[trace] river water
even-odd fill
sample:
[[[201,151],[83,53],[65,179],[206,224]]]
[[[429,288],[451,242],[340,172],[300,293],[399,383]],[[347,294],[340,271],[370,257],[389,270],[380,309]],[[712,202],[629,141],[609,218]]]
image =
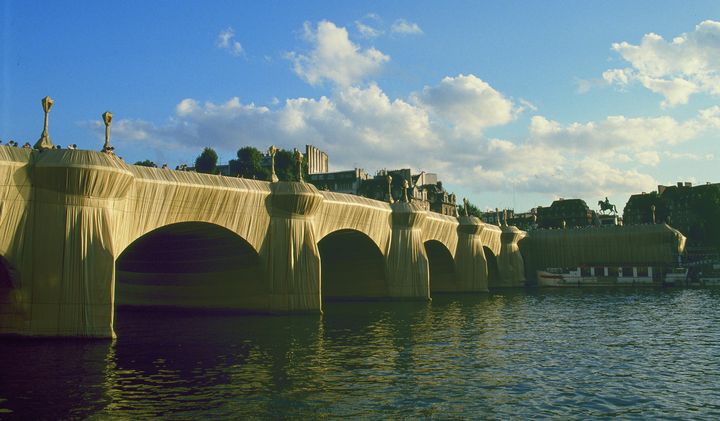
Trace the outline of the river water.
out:
[[[437,295],[431,303],[409,302],[326,303],[324,316],[258,316],[172,312],[118,311],[116,326],[118,340],[38,340],[0,339],[0,419],[173,419],[358,418],[367,419],[468,418],[479,419],[540,418],[586,419],[609,416],[632,418],[720,419],[720,290],[703,289],[589,290],[509,290],[483,295]]]

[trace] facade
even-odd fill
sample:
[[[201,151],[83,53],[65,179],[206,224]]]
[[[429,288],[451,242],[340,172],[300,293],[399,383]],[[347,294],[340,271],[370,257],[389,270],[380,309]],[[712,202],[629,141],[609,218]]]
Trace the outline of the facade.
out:
[[[306,145],[306,158],[308,166],[308,174],[311,175],[321,173],[327,173],[329,170],[329,158],[327,154],[316,147],[312,145]]]
[[[498,226],[502,225],[505,212],[508,216],[508,218],[514,218],[514,210],[510,209],[501,209],[497,208],[493,211],[489,211],[481,213],[481,218],[483,222],[494,225],[498,225]]]
[[[428,203],[429,210],[445,215],[453,216],[457,216],[457,201],[454,193],[448,193],[444,188],[441,181],[438,181],[437,174],[421,172],[419,175],[412,176],[413,184],[413,198],[421,198]]]
[[[623,220],[626,225],[648,224],[653,223],[653,206],[655,206],[655,222],[665,222],[667,218],[668,214],[665,204],[660,197],[657,192],[653,192],[647,193],[643,193],[631,195],[623,211]]]
[[[316,186],[319,190],[327,190],[335,192],[345,193],[358,195],[361,183],[369,179],[369,175],[363,169],[357,168],[353,170],[341,171],[337,172],[313,173],[308,174],[308,181]]]
[[[522,230],[527,231],[532,230],[537,228],[537,208],[532,208],[529,212],[517,213],[516,214],[513,210],[509,210],[508,219],[508,224],[517,227]]]
[[[658,185],[657,191],[633,195],[629,199],[624,210],[625,225],[638,224],[666,223],[684,234],[687,238],[686,254],[684,258],[685,262],[691,265],[711,264],[720,260],[720,183],[708,183],[694,186],[688,182],[679,182],[675,185]],[[692,270],[698,270],[698,266]]]
[[[483,212],[481,215],[481,219],[486,223],[496,225],[505,225],[514,226],[522,230],[527,231],[532,230],[537,228],[537,209],[533,208],[527,212],[517,213],[512,209],[499,209],[499,208],[492,211]]]
[[[442,182],[437,180],[437,174],[423,172],[413,176],[410,169],[388,170],[380,170],[374,177],[363,181],[357,194],[370,198],[383,201],[390,201],[390,194],[393,201],[403,201],[403,183],[407,180],[408,188],[408,200],[425,210],[436,212],[444,215],[457,216],[457,202],[455,194],[449,193],[442,187]],[[388,177],[392,178],[388,187]]]
[[[550,207],[538,207],[537,212],[538,228],[544,228],[585,227],[595,225],[596,219],[596,213],[590,209],[584,200],[580,199],[566,199],[560,198],[552,203]]]

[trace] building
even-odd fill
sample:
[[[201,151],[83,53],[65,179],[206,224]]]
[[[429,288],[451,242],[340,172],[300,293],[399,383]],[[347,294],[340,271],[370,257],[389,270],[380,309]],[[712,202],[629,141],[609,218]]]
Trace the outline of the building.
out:
[[[429,210],[429,203],[427,203],[426,196],[414,185],[410,169],[388,170],[384,169],[377,172],[375,176],[363,182],[358,192],[359,195],[378,200],[385,201],[390,201],[390,195],[394,201],[403,200],[403,185],[406,180],[408,184],[408,199],[412,202],[418,203],[424,209]]]
[[[508,219],[514,217],[514,210],[510,209],[502,209],[496,208],[495,210],[487,211],[481,213],[481,220],[486,223],[500,226],[503,222],[504,215],[507,213]]]
[[[329,169],[329,157],[325,152],[321,151],[316,147],[312,145],[306,145],[306,152],[305,157],[307,161],[308,169],[308,174],[311,175],[321,173],[328,173]]]
[[[537,209],[533,207],[529,212],[516,213],[513,209],[504,209],[498,209],[480,213],[483,222],[494,225],[502,225],[506,224],[511,226],[515,226],[526,231],[538,228],[537,227],[537,217],[536,213]]]
[[[403,184],[407,180],[408,190],[408,200],[426,210],[457,217],[457,203],[456,195],[448,192],[444,189],[442,182],[438,180],[437,174],[421,172],[420,174],[412,175],[411,170],[407,169],[389,170],[385,169],[378,171],[374,177],[363,180],[356,194],[382,201],[390,201],[391,196],[393,201],[403,201]]]
[[[522,230],[527,231],[535,229],[538,227],[537,220],[537,208],[533,208],[528,212],[516,213],[512,210],[509,210],[508,222],[508,225],[515,226]]]
[[[453,216],[457,216],[457,202],[455,193],[448,193],[444,188],[441,181],[438,181],[437,174],[421,172],[419,175],[412,176],[413,194],[413,198],[420,198],[428,203],[429,210],[445,215]]]
[[[308,174],[308,181],[321,190],[327,190],[335,192],[345,193],[358,195],[362,183],[370,178],[369,176],[363,169],[357,168],[356,169],[336,172],[312,173]]]
[[[596,213],[590,209],[584,200],[580,199],[566,199],[560,198],[552,203],[550,207],[537,207],[537,223],[539,228],[560,228],[583,227],[595,225],[596,221]]]
[[[653,223],[653,213],[655,223],[666,223],[684,234],[687,238],[687,262],[713,260],[717,260],[720,252],[720,183],[708,183],[694,186],[689,182],[679,182],[675,185],[659,185],[656,192],[632,195],[625,206],[624,213],[625,225]]]
[[[623,210],[623,220],[625,225],[636,225],[653,223],[653,205],[655,208],[655,213],[654,222],[666,221],[668,213],[664,203],[661,199],[657,192],[649,192],[651,193],[641,192],[643,193],[631,195]]]

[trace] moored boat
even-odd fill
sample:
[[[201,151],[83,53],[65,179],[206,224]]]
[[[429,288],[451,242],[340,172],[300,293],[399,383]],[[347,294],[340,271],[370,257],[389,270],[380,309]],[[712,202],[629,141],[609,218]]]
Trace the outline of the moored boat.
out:
[[[688,272],[687,268],[677,268],[670,270],[649,266],[624,266],[620,267],[610,266],[582,266],[571,268],[549,268],[537,271],[538,285],[543,287],[586,286],[640,286],[685,285]]]

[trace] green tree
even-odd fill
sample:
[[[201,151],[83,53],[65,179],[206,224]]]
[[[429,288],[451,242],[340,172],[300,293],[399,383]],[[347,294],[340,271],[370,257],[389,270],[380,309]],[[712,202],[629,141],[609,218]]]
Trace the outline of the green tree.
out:
[[[218,157],[217,153],[213,149],[209,147],[205,147],[200,155],[196,158],[195,163],[195,170],[200,173],[206,173],[213,174],[217,173],[217,165]]]
[[[245,178],[254,178],[264,180],[269,179],[270,169],[262,166],[264,155],[257,149],[251,146],[247,146],[237,150],[237,159],[230,160],[229,165],[231,175],[239,175]]]
[[[275,166],[276,174],[280,181],[299,181],[296,172],[296,162],[293,151],[281,149],[276,153],[275,160]],[[308,171],[307,162],[304,156],[302,169],[305,180],[307,180]]]
[[[143,161],[138,161],[133,164],[135,165],[148,167],[157,168],[157,165],[152,161],[147,159]]]
[[[469,202],[468,203],[468,215],[471,216],[475,216],[482,219],[482,213],[476,206]],[[464,205],[459,205],[458,208],[458,215],[463,216],[465,215],[464,209]]]

